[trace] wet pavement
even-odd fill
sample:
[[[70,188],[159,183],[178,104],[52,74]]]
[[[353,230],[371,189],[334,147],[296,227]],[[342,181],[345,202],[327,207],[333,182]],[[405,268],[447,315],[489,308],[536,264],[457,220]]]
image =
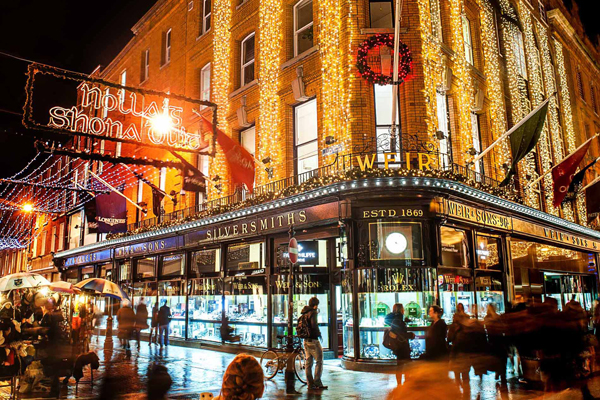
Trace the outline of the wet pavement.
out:
[[[90,385],[90,373],[87,368],[77,389],[73,377],[61,392],[61,398],[79,398],[86,399],[98,397],[102,389],[103,376],[113,376],[109,392],[115,396],[121,395],[127,398],[139,397],[144,394],[148,369],[153,363],[164,364],[173,378],[173,385],[169,395],[171,398],[186,399],[198,399],[201,392],[210,392],[216,397],[219,393],[222,376],[228,365],[235,355],[210,350],[171,346],[161,349],[155,345],[149,346],[147,342],[142,342],[139,351],[133,341],[131,360],[127,356],[115,337],[113,349],[104,346],[104,337],[97,344],[95,338],[92,343],[92,350],[96,351],[100,359],[100,369],[94,373],[94,385]],[[339,360],[326,360],[323,377],[323,381],[330,389],[322,391],[309,391],[306,386],[297,381],[296,388],[301,394],[296,396],[286,396],[283,375],[279,374],[273,380],[266,382],[265,399],[293,398],[298,399],[386,399],[396,387],[396,378],[394,374],[347,371],[341,368]],[[582,399],[581,390],[573,388],[554,393],[545,393],[528,387],[511,378],[507,389],[501,390],[492,373],[484,376],[482,381],[477,377],[473,376],[470,383],[471,389],[471,396],[461,396],[453,383],[446,388],[443,382],[428,385],[428,390],[434,388],[435,395],[428,397],[408,395],[411,400],[423,398],[455,399],[469,397],[474,400],[509,399],[513,400],[530,399]],[[593,395],[600,397],[600,377],[589,379],[589,386]],[[21,398],[32,399],[44,397],[44,391],[40,391],[27,394],[20,394]],[[412,390],[408,384],[405,389],[424,394],[423,388],[415,386]],[[7,388],[1,388],[0,395],[5,398],[9,395]],[[396,398],[407,398],[406,393],[400,392]]]

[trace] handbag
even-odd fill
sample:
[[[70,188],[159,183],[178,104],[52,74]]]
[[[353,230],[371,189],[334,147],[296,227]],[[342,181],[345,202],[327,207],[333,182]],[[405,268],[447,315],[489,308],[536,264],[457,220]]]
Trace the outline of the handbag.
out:
[[[383,346],[389,349],[393,352],[398,352],[403,344],[408,341],[403,335],[399,335],[393,332],[392,332],[390,328],[386,328],[384,331]]]

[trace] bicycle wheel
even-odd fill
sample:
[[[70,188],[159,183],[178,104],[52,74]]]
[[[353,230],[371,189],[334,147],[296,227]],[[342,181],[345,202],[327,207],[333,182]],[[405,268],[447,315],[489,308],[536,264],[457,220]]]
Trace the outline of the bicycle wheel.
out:
[[[273,351],[269,350],[263,353],[260,360],[260,364],[263,370],[266,379],[272,379],[277,373],[279,369],[279,362],[277,354]]]
[[[305,384],[307,383],[306,376],[306,368],[304,352],[303,351],[295,355],[294,360],[294,370],[297,377],[301,382]]]

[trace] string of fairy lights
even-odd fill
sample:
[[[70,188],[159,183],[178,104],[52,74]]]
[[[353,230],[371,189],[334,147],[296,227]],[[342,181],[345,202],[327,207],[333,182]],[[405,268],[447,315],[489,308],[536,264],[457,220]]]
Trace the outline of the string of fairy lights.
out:
[[[281,140],[280,129],[279,84],[279,72],[281,63],[282,47],[282,9],[281,0],[261,0],[259,7],[259,38],[258,42],[260,54],[259,73],[259,109],[258,132],[258,160],[270,159],[274,165],[283,162],[280,142]],[[264,168],[257,168],[256,183],[260,185],[267,182],[270,178]],[[283,178],[282,173],[284,172],[282,168],[273,169],[272,179],[278,179]]]

